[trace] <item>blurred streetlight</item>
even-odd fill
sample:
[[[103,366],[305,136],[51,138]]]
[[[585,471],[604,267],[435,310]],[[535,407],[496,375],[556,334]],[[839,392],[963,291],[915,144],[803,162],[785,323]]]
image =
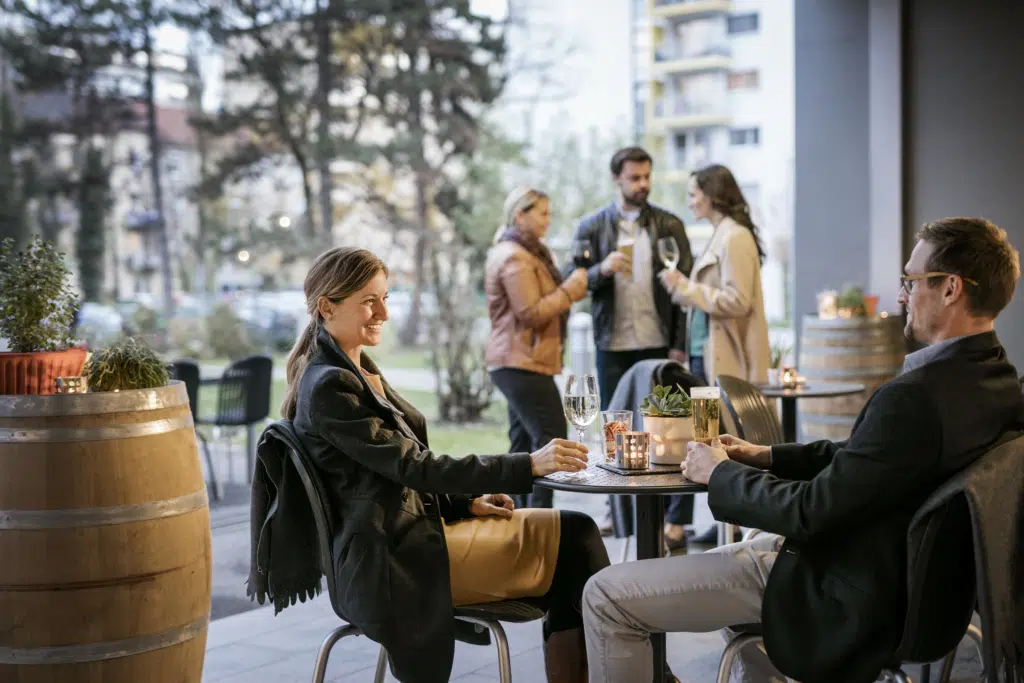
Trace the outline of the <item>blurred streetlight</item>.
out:
[[[291,219],[287,216],[281,216],[278,221],[281,228],[285,228],[286,229],[290,227],[291,223]]]
[[[248,250],[242,249],[237,254],[237,258],[239,262],[244,263],[248,262],[250,258],[250,254]]]

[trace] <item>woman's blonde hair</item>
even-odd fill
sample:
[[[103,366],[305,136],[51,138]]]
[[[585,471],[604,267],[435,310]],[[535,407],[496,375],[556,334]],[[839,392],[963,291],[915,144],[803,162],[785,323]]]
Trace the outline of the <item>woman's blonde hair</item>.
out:
[[[307,311],[310,317],[306,327],[292,348],[287,360],[286,371],[287,386],[280,413],[287,419],[294,419],[297,404],[298,384],[312,352],[316,347],[316,339],[324,323],[318,309],[318,301],[322,296],[337,302],[355,294],[380,273],[388,274],[387,268],[381,259],[368,250],[350,247],[337,247],[323,253],[315,260],[304,281],[304,289]]]
[[[521,212],[529,211],[541,200],[548,199],[548,195],[534,188],[527,186],[519,186],[511,191],[505,199],[503,207],[503,221],[496,231],[494,238],[495,244],[499,241],[505,230],[515,225],[515,217]]]

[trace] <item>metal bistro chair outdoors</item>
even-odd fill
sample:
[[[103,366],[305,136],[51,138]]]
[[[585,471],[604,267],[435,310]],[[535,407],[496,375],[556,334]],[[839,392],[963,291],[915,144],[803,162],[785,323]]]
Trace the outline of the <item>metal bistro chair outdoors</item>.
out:
[[[902,638],[892,662],[881,672],[899,683],[909,683],[911,678],[901,669],[904,663],[923,663],[923,679],[928,680],[931,662],[944,659],[940,682],[949,682],[957,647],[966,634],[979,650],[987,675],[998,681],[998,654],[982,640],[982,630],[970,623],[976,606],[981,608],[983,627],[988,628],[985,619],[995,611],[990,594],[978,592],[979,575],[987,586],[992,579],[1003,580],[1007,567],[992,567],[982,570],[974,544],[980,540],[982,547],[992,540],[980,535],[963,491],[987,477],[1001,482],[1000,475],[990,475],[997,468],[1024,454],[1024,437],[996,448],[938,488],[915,514],[908,531],[907,604]],[[734,658],[742,648],[762,641],[760,624],[733,627],[739,634],[727,644],[720,663],[718,683],[728,683]],[[996,516],[1007,518],[1002,526],[1014,526],[1020,522],[1019,515],[1000,513]],[[992,495],[1010,501],[1017,500],[1010,492],[988,491]],[[1004,477],[1003,487],[1018,485],[1019,477]],[[1004,629],[1013,625],[992,621]],[[982,551],[986,563],[991,563],[991,557]]]
[[[253,355],[231,363],[224,371],[220,378],[201,380],[200,386],[217,386],[217,406],[215,415],[211,417],[197,416],[197,424],[213,426],[217,430],[225,428],[229,429],[228,451],[229,481],[233,473],[230,438],[235,428],[244,427],[246,431],[246,461],[247,465],[246,482],[252,482],[256,442],[256,426],[269,417],[273,369],[273,360],[267,355]]]
[[[200,383],[200,368],[196,362],[189,360],[178,360],[168,365],[167,369],[171,379],[182,381],[185,385],[194,424],[198,426],[198,394]],[[221,497],[221,487],[216,475],[214,465],[206,438],[199,430],[195,428],[195,433],[201,444],[207,464],[210,480],[211,500],[218,501]]]
[[[487,628],[494,637],[498,652],[499,676],[501,683],[512,683],[510,653],[505,632],[500,622],[521,623],[537,620],[544,616],[544,610],[534,601],[523,599],[457,607],[454,611],[456,621],[467,622],[473,625],[479,634]],[[331,603],[340,619],[346,618],[337,610],[333,562],[330,547],[332,535],[325,504],[327,495],[321,484],[320,479],[312,474],[312,467],[305,454],[289,448],[289,456],[302,482],[309,499],[317,530],[321,571],[325,578]],[[343,624],[328,634],[322,643],[317,656],[312,683],[323,683],[330,653],[336,643],[344,637],[361,634],[358,628],[350,624]],[[387,665],[387,653],[381,646],[374,683],[384,683]],[[291,431],[291,424],[282,420],[278,425]],[[483,644],[489,644],[490,638]]]
[[[726,375],[719,375],[716,381],[721,390],[723,401],[735,424],[737,437],[756,444],[769,446],[784,443],[783,431],[777,414],[757,387],[743,379]]]

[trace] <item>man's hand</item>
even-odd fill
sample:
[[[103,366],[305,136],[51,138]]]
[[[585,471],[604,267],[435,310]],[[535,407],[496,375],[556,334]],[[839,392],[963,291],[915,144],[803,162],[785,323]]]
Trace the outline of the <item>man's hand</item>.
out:
[[[720,463],[729,460],[729,458],[718,439],[714,439],[710,446],[701,442],[691,441],[687,447],[687,456],[681,467],[683,476],[692,481],[699,484],[707,484],[715,467]]]
[[[488,494],[471,500],[470,509],[471,514],[477,517],[496,516],[508,519],[513,516],[514,502],[510,497],[504,494]]]
[[[630,271],[632,267],[632,263],[630,259],[625,256],[622,252],[617,251],[613,251],[600,263],[600,271],[603,275],[608,276],[617,273],[622,273]]]
[[[766,470],[771,468],[771,450],[769,446],[763,446],[755,445],[730,435],[721,435],[720,440],[729,458],[746,465]]]

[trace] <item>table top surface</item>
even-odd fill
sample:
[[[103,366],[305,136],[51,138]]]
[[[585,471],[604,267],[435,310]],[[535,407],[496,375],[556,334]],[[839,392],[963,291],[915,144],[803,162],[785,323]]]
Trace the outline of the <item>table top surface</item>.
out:
[[[707,486],[684,479],[678,470],[666,473],[631,475],[622,475],[597,466],[593,461],[585,471],[575,473],[559,472],[533,480],[535,485],[556,490],[590,493],[643,495],[662,495],[706,492]]]
[[[757,385],[758,390],[767,398],[821,398],[851,395],[863,392],[866,387],[862,384],[818,381],[814,380],[790,388],[768,385]]]

